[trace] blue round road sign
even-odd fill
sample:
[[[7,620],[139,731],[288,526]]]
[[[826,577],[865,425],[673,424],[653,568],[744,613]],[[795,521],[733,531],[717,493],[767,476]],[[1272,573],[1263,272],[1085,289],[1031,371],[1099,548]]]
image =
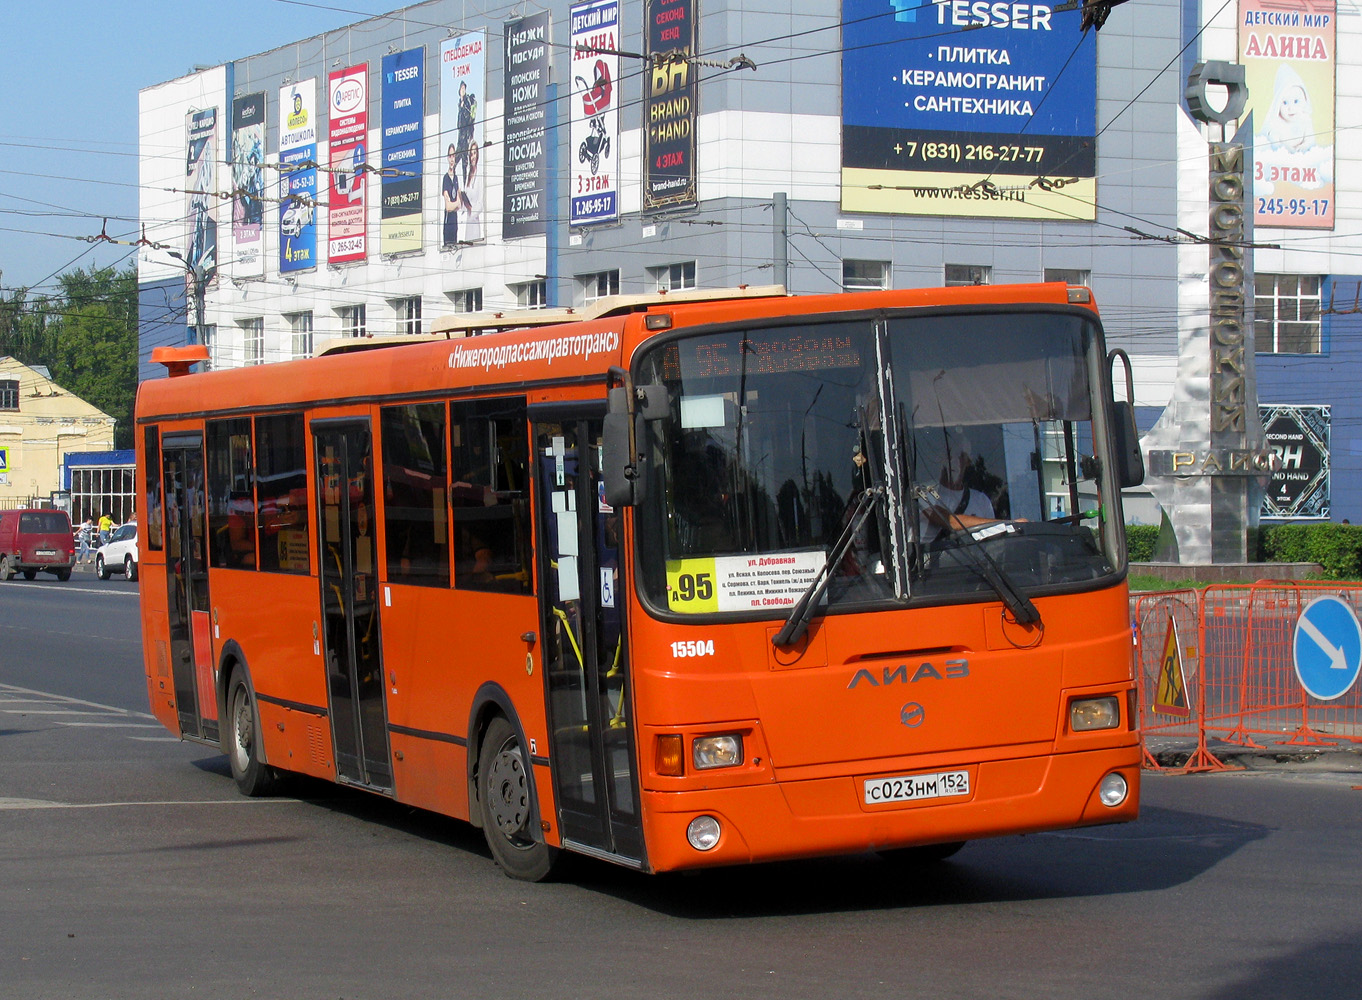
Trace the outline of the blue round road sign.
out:
[[[1357,679],[1362,662],[1362,627],[1350,606],[1337,596],[1323,596],[1311,601],[1302,612],[1296,624],[1293,643],[1293,658],[1297,676],[1305,691],[1318,700],[1327,701],[1337,699],[1349,691]]]

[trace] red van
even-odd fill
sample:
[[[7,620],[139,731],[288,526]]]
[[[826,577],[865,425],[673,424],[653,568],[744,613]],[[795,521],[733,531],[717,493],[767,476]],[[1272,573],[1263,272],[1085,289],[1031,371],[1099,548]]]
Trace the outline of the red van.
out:
[[[0,511],[0,581],[11,580],[17,572],[22,572],[26,579],[33,580],[39,571],[51,572],[61,581],[69,580],[75,560],[75,547],[70,517],[65,511],[56,509],[23,509]]]

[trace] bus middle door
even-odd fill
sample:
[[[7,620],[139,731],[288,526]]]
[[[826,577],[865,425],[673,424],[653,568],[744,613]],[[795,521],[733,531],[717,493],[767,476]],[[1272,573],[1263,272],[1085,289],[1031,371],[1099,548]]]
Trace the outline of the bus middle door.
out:
[[[164,487],[169,646],[179,725],[182,737],[214,743],[219,739],[215,665],[212,654],[208,575],[204,453],[202,433],[167,434],[162,441],[162,474]]]
[[[313,421],[316,486],[319,509],[318,534],[323,621],[323,647],[337,776],[342,782],[361,785],[376,791],[392,791],[393,781],[388,742],[382,670],[375,534],[372,431],[368,419],[340,418]]]
[[[629,697],[619,513],[605,504],[601,468],[602,421],[599,416],[554,418],[536,414],[535,437],[538,466],[544,652],[551,739],[551,760],[563,839],[577,847],[641,863],[643,857]]]

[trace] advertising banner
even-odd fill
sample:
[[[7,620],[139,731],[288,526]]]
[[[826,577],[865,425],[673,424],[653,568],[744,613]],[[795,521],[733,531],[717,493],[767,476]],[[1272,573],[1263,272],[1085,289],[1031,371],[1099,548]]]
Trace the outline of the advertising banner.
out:
[[[316,230],[317,160],[316,77],[285,86],[280,91],[279,161],[280,165],[279,270],[282,274],[315,267],[317,263]]]
[[[264,92],[240,96],[233,101],[232,115],[233,277],[264,276],[263,238],[264,182],[263,171],[266,123],[266,96]]]
[[[1331,408],[1327,405],[1260,405],[1259,410],[1265,431],[1265,442],[1280,460],[1264,493],[1261,516],[1265,518],[1328,519],[1330,515],[1330,448]]]
[[[504,24],[505,52],[504,71],[505,119],[503,238],[510,239],[541,235],[547,231],[547,176],[546,129],[548,109],[547,91],[550,64],[549,43],[550,12],[544,11]]]
[[[1255,225],[1285,228],[1328,229],[1334,228],[1334,138],[1336,99],[1334,54],[1336,35],[1335,0],[1239,0],[1239,61],[1244,67],[1249,96],[1247,104],[1255,125],[1253,191]]]
[[[367,62],[331,73],[328,78],[329,150],[328,221],[328,263],[335,264],[365,260],[367,254],[366,231],[367,218],[366,189],[368,160],[367,119]]]
[[[386,56],[382,60],[382,150],[380,250],[383,255],[420,250],[422,246],[421,209],[424,102],[424,46]]]
[[[445,171],[441,177],[441,245],[447,247],[483,239],[482,215],[484,204],[484,183],[480,162],[484,139],[484,120],[479,111],[484,102],[486,77],[486,32],[476,31],[445,40],[441,45],[439,61],[440,100],[441,166]]]
[[[843,0],[843,99],[842,208],[849,212],[1062,220],[1095,220],[1096,118],[1096,31],[1080,32],[1080,5],[1064,11],[1040,4]]]
[[[615,89],[619,69],[618,44],[619,0],[591,0],[571,7],[571,86],[570,147],[571,170],[569,224],[580,227],[619,219],[618,191],[618,106]]]
[[[217,108],[190,112],[186,117],[187,139],[186,173],[185,178],[187,231],[185,260],[190,271],[210,281],[215,275],[218,261],[216,220],[212,217],[215,198],[216,133]]]
[[[645,53],[650,61],[644,72],[644,140],[642,208],[646,214],[692,208],[697,206],[695,125],[697,114],[698,82],[696,68],[688,60],[696,51],[698,24],[696,0],[645,0]]]

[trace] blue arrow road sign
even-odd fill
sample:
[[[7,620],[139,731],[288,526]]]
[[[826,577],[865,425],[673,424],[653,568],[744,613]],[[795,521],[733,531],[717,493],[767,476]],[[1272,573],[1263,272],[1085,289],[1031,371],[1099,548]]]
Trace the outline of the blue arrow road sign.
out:
[[[1362,662],[1362,627],[1350,606],[1339,597],[1323,596],[1311,601],[1302,612],[1296,624],[1293,645],[1293,655],[1296,674],[1305,691],[1318,700],[1327,701],[1336,699],[1348,692],[1357,679]]]

